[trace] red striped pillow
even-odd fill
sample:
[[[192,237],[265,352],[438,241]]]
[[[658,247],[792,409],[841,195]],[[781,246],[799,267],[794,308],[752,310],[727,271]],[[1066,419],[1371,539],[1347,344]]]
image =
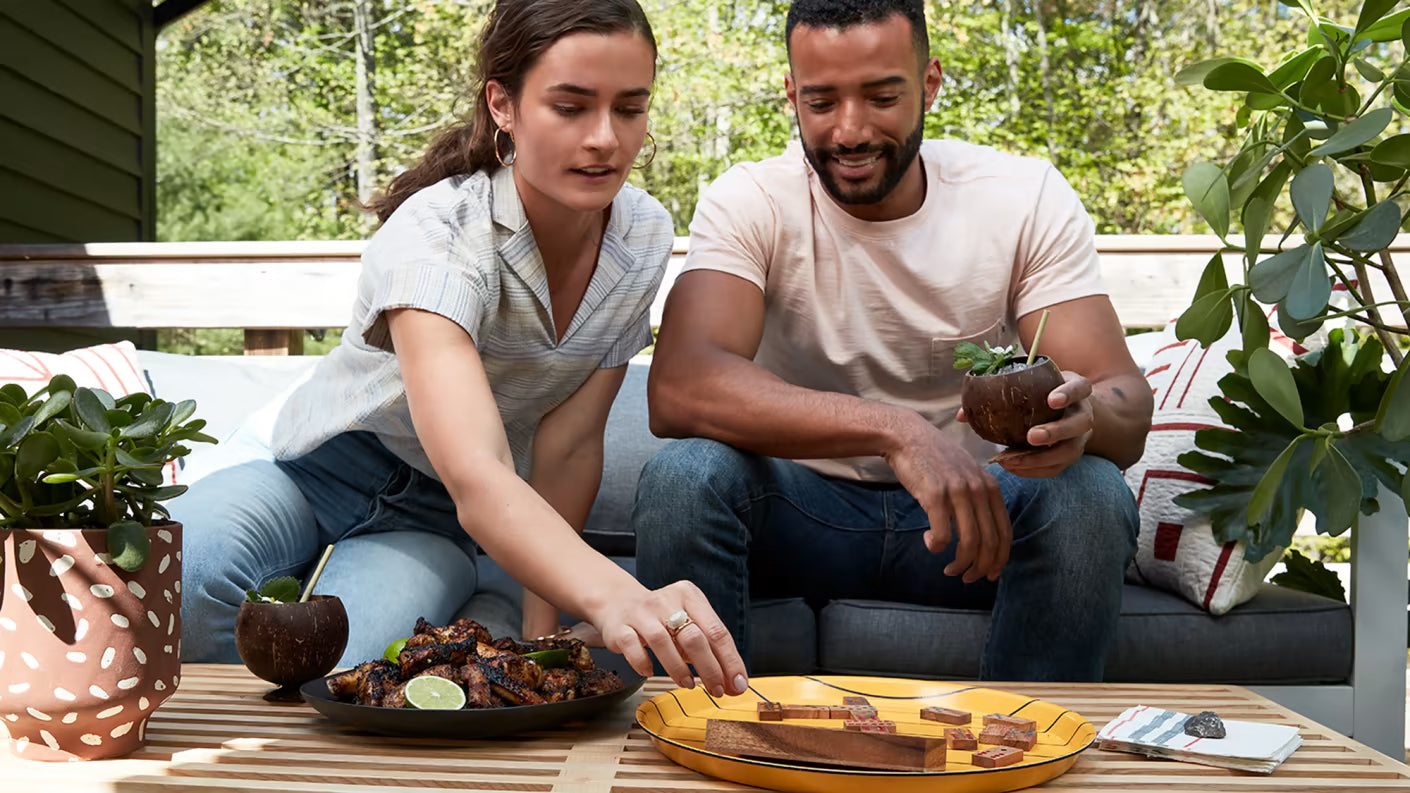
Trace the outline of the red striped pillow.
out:
[[[16,350],[0,348],[0,385],[14,382],[31,394],[48,383],[53,376],[60,374],[69,375],[79,387],[101,388],[117,398],[132,393],[151,393],[137,360],[137,350],[131,342],[123,341],[73,350],[60,354]],[[168,484],[176,483],[177,464],[173,462],[165,466],[164,477]]]
[[[1217,381],[1232,369],[1225,354],[1242,346],[1237,328],[1206,349],[1197,342],[1177,340],[1173,322],[1162,332],[1163,338],[1145,372],[1155,398],[1153,422],[1143,458],[1124,473],[1137,498],[1141,523],[1137,552],[1127,572],[1127,580],[1174,592],[1217,616],[1251,598],[1282,554],[1271,553],[1255,566],[1244,559],[1242,542],[1217,543],[1208,518],[1178,506],[1171,499],[1210,481],[1178,464],[1178,456],[1195,448],[1193,435],[1200,429],[1226,426],[1209,405],[1209,398],[1220,395]],[[1270,347],[1287,356],[1303,352],[1294,342],[1275,330]]]

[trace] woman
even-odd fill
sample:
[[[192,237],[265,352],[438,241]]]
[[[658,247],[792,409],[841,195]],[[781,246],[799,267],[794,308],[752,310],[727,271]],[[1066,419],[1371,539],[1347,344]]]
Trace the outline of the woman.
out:
[[[686,581],[650,591],[578,537],[600,482],[605,421],[629,359],[649,342],[648,310],[669,258],[673,225],[659,202],[624,182],[645,141],[657,46],[636,0],[499,0],[482,33],[473,118],[442,133],[416,167],[397,177],[372,207],[384,223],[366,247],[354,315],[341,344],[290,398],[274,427],[274,462],[256,461],[211,474],[171,506],[186,528],[185,659],[233,662],[233,620],[245,591],[276,575],[303,575],[326,542],[338,545],[316,589],[344,599],[352,630],[344,666],[378,656],[387,642],[409,632],[417,616],[444,623],[475,590],[474,555],[476,543],[526,587],[523,636],[552,633],[559,608],[588,620],[608,647],[645,675],[651,668],[647,646],[679,685],[693,685],[688,662],[716,695],[746,689],[745,670],[731,639],[699,590]]]

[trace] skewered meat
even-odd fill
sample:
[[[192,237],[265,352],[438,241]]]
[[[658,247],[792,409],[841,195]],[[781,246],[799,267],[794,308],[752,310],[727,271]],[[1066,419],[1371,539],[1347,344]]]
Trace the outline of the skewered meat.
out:
[[[440,627],[418,618],[414,635],[408,639],[395,664],[379,658],[327,679],[330,693],[339,700],[384,707],[405,707],[404,685],[412,678],[429,674],[459,683],[467,694],[466,707],[479,709],[558,702],[611,692],[624,686],[620,678],[613,672],[597,669],[586,645],[578,639],[549,639],[526,643],[507,638],[494,641],[484,627],[464,618]],[[544,650],[566,650],[570,666],[549,669],[523,654]],[[559,658],[543,661],[550,664],[563,661]]]

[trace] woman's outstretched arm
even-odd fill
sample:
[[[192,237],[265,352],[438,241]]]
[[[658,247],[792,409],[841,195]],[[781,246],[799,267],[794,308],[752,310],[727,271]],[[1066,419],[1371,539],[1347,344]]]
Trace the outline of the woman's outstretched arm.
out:
[[[604,459],[604,437],[608,414],[625,376],[626,366],[595,371],[575,392],[543,418],[534,437],[529,484],[581,536],[600,485]],[[526,637],[545,635],[556,630],[558,623],[558,609],[526,588],[523,606],[522,635]]]
[[[608,649],[622,653],[637,671],[649,675],[651,666],[644,648],[648,646],[678,685],[693,685],[688,661],[711,693],[742,693],[746,682],[745,669],[730,635],[697,587],[682,581],[650,591],[610,560],[590,548],[554,508],[516,474],[499,413],[474,341],[459,325],[439,315],[415,309],[395,309],[386,315],[401,370],[414,426],[431,463],[456,504],[460,525],[515,579],[561,609],[584,617],[599,630]],[[694,620],[673,638],[662,620],[681,609]]]

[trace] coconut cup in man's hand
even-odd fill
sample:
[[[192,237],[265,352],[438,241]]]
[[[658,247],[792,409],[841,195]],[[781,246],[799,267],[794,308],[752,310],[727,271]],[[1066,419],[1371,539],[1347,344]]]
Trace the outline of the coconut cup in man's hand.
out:
[[[969,425],[981,438],[1000,445],[1021,449],[1031,448],[1027,441],[1027,433],[1032,427],[1055,421],[1063,415],[1063,410],[1049,407],[1048,395],[1065,381],[1055,362],[1045,356],[1038,356],[1032,365],[1017,360],[990,374],[975,375],[972,371],[965,375],[962,386],[962,405]]]

